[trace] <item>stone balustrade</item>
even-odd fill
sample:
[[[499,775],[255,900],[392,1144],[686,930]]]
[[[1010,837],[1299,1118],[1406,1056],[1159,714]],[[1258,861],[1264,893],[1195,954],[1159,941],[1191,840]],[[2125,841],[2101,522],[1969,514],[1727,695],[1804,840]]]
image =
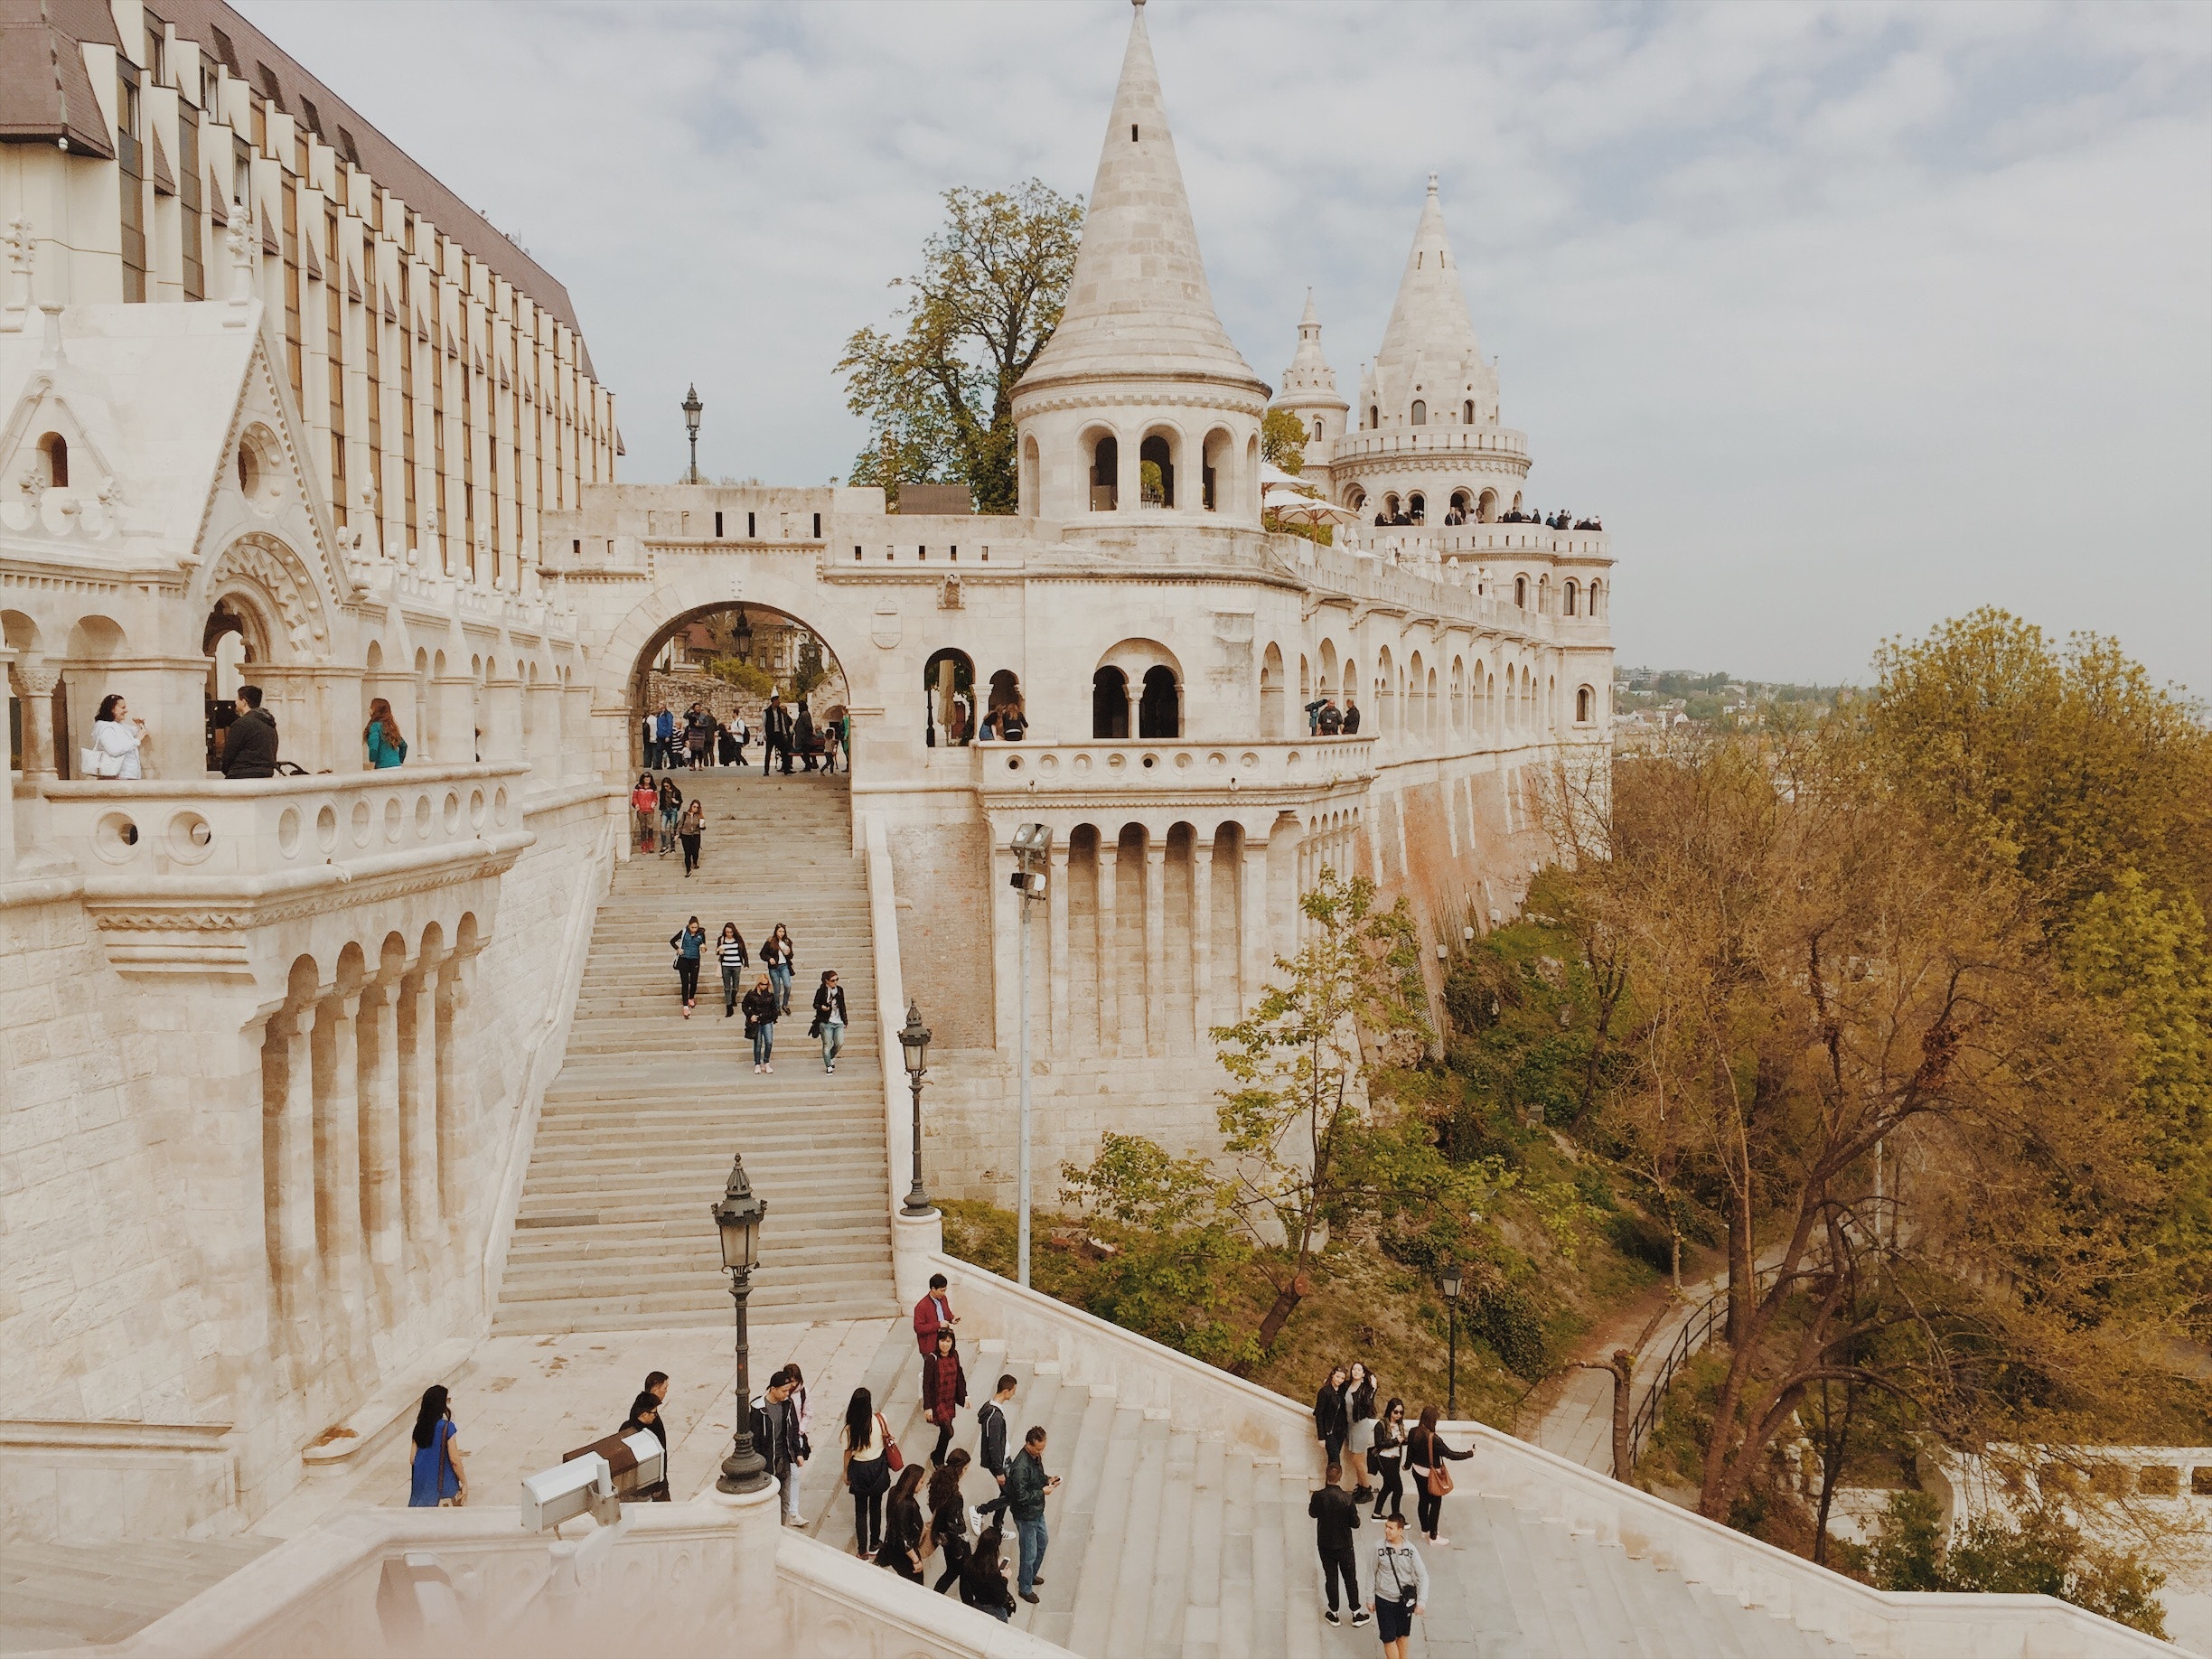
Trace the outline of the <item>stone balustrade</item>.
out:
[[[1380,555],[1390,553],[1442,558],[1539,557],[1551,559],[1611,559],[1608,532],[1598,530],[1554,530],[1542,524],[1476,522],[1448,526],[1436,522],[1416,525],[1382,526],[1354,522],[1337,530],[1336,544],[1356,551]]]
[[[1397,427],[1355,431],[1336,439],[1328,452],[1331,465],[1340,465],[1350,461],[1418,455],[1501,456],[1526,462],[1529,455],[1526,432],[1500,426],[1439,426],[1428,427]]]
[[[978,788],[989,796],[1007,792],[1094,794],[1101,791],[1175,797],[1212,791],[1311,792],[1364,780],[1373,773],[1375,739],[1364,736],[1289,742],[1216,743],[1181,740],[1073,743],[979,743],[970,746]]]

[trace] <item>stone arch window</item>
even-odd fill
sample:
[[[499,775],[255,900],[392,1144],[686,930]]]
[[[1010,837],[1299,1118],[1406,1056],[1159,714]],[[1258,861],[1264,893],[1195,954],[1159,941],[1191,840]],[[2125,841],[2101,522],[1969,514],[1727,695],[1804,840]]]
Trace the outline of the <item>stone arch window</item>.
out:
[[[1341,677],[1344,697],[1343,708],[1347,712],[1356,706],[1356,693],[1364,689],[1354,660],[1348,656],[1343,661]],[[1322,690],[1325,695],[1328,689],[1325,682]]]
[[[1549,614],[1551,606],[1551,588],[1548,573],[1538,578],[1536,592],[1536,608],[1539,614]]]
[[[1299,659],[1299,686],[1298,696],[1300,708],[1313,698],[1310,660],[1302,652]]]
[[[1386,646],[1378,654],[1376,674],[1376,689],[1379,705],[1377,715],[1376,728],[1379,734],[1389,734],[1398,729],[1399,699],[1396,695],[1395,678],[1391,652]]]
[[[1514,586],[1514,601],[1516,607],[1525,609],[1527,605],[1527,578],[1523,576],[1515,576]]]
[[[1479,521],[1486,523],[1495,521],[1497,514],[1497,494],[1494,489],[1485,489],[1477,498],[1475,508],[1475,515]]]
[[[1319,678],[1315,696],[1333,696],[1336,687],[1337,651],[1334,641],[1325,638],[1319,646],[1318,667]]]
[[[1401,503],[1398,495],[1393,492],[1384,494],[1382,510],[1386,519],[1394,522],[1400,516]]]
[[[1417,649],[1410,657],[1407,667],[1407,693],[1405,706],[1405,726],[1409,734],[1416,736],[1425,735],[1427,728],[1426,708],[1423,693],[1426,673],[1422,654]]]
[[[1422,686],[1422,728],[1424,735],[1433,737],[1442,735],[1445,723],[1439,718],[1438,701],[1439,674],[1432,665],[1428,669]]]
[[[1425,522],[1426,496],[1418,491],[1409,494],[1407,501],[1407,511],[1409,518],[1416,524]]]
[[[60,432],[51,431],[40,436],[36,445],[43,482],[50,488],[67,489],[70,482],[68,441]]]
[[[1351,484],[1346,489],[1343,504],[1352,511],[1364,512],[1368,500],[1364,489],[1356,484]]]
[[[1450,498],[1448,512],[1454,520],[1463,520],[1468,512],[1471,505],[1469,494],[1465,489],[1453,491]]]
[[[1289,736],[1284,728],[1285,669],[1282,653],[1277,644],[1270,643],[1262,658],[1260,685],[1260,732],[1263,739],[1279,740]]]
[[[1099,432],[1088,436],[1085,440],[1089,446],[1087,466],[1089,507],[1091,511],[1116,511],[1118,504],[1119,475],[1118,438],[1111,432]]]
[[[1367,423],[1368,429],[1379,429],[1379,409],[1376,406],[1371,405],[1368,411]]]
[[[1244,511],[1256,520],[1260,515],[1262,492],[1260,440],[1255,434],[1248,439],[1245,448],[1244,465],[1241,483],[1246,493],[1247,502]]]
[[[1129,698],[1128,675],[1120,668],[1107,664],[1094,670],[1092,699],[1092,738],[1097,741],[1126,741],[1129,736]]]
[[[1463,425],[1473,426],[1476,421],[1476,410],[1474,402],[1471,398],[1465,401],[1463,408]]]
[[[1424,399],[1417,398],[1411,402],[1410,416],[1410,425],[1421,427],[1427,424],[1428,415],[1427,405]]]
[[[1156,428],[1142,439],[1139,449],[1140,500],[1144,505],[1172,509],[1176,505],[1176,444],[1171,433]]]
[[[1325,422],[1322,417],[1316,416],[1312,421],[1311,436],[1314,440],[1317,441],[1325,437]]]
[[[1562,615],[1574,616],[1579,614],[1578,607],[1579,594],[1579,585],[1572,577],[1565,581],[1562,591]]]
[[[1467,686],[1464,660],[1455,656],[1450,668],[1448,688],[1449,703],[1448,713],[1449,730],[1456,735],[1465,733],[1467,724],[1467,712],[1466,704]]]
[[[1025,437],[1022,452],[1019,489],[1021,507],[1026,514],[1034,515],[1038,512],[1041,464],[1040,452],[1036,437]]]
[[[1139,704],[1139,739],[1174,739],[1180,736],[1180,690],[1174,670],[1162,663],[1148,669],[1143,677]]]
[[[1577,689],[1575,719],[1578,724],[1590,724],[1595,718],[1595,692],[1592,687],[1586,684]]]
[[[978,719],[974,709],[974,669],[972,661],[963,651],[948,648],[936,651],[927,659],[923,676],[925,708],[925,742],[928,746],[962,746],[973,740]]]
[[[1218,427],[1208,433],[1204,445],[1202,457],[1202,506],[1208,511],[1217,511],[1233,488],[1233,437],[1226,428]]]
[[[1595,619],[1601,614],[1601,604],[1603,585],[1598,579],[1592,579],[1589,584],[1588,596],[1588,614]]]

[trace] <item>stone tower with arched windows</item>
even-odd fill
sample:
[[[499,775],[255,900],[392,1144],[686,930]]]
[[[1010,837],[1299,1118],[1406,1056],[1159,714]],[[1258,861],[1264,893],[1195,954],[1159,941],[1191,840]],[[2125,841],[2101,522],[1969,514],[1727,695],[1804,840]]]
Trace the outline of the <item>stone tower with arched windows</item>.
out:
[[[1253,528],[1259,524],[1259,431],[1270,392],[1232,342],[1214,309],[1139,4],[1134,18],[1091,196],[1065,311],[1049,342],[1015,389],[1012,410],[1019,430],[1021,513],[1117,530],[1139,513]]]
[[[1293,360],[1282,375],[1282,387],[1271,407],[1297,414],[1308,435],[1308,458],[1326,456],[1331,445],[1343,437],[1349,423],[1349,407],[1337,389],[1335,372],[1326,361],[1321,343],[1322,325],[1310,287],[1298,327],[1298,342]]]

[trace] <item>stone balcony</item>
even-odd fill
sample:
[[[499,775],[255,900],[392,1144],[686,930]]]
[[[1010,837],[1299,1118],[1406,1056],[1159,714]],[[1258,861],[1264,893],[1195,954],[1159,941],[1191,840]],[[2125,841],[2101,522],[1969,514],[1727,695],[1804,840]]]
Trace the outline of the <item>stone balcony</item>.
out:
[[[1401,558],[1505,560],[1526,557],[1554,560],[1611,559],[1608,531],[1554,530],[1542,524],[1472,522],[1448,527],[1439,524],[1385,526],[1360,522],[1342,527],[1336,533],[1337,545],[1356,552],[1386,558],[1394,553]]]
[[[1363,785],[1374,771],[1375,738],[1364,736],[1287,742],[1222,743],[1178,739],[1136,742],[1044,743],[979,743],[970,746],[978,792],[990,807],[1012,806],[1017,799],[1057,805],[1111,799],[1125,806],[1202,800],[1226,801],[1240,795],[1264,801],[1306,800],[1344,785]]]
[[[85,900],[117,970],[132,975],[282,980],[295,938],[280,946],[265,936],[272,924],[339,914],[501,874],[533,839],[523,826],[519,790],[529,768],[521,763],[408,766],[385,771],[268,779],[51,783],[44,785],[45,850],[75,863]]]
[[[1525,463],[1528,459],[1527,436],[1523,431],[1498,426],[1438,426],[1357,430],[1335,440],[1326,455],[1331,466],[1349,462],[1409,455],[1469,456],[1495,456]]]

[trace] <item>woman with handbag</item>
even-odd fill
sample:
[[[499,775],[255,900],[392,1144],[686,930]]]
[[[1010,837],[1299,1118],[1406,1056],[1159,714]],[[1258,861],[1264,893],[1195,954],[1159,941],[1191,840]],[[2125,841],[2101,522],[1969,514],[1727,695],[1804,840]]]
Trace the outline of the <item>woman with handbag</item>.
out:
[[[449,1404],[449,1392],[444,1384],[427,1387],[421,1400],[414,1429],[409,1507],[464,1506],[466,1499],[465,1476]]]
[[[147,731],[145,722],[130,717],[125,698],[118,694],[108,694],[100,703],[92,729],[92,743],[84,755],[86,775],[98,780],[137,781],[142,778],[141,746]]]
[[[749,955],[745,942],[734,922],[726,922],[716,945],[717,955],[721,968],[726,1017],[734,1016],[739,998],[742,971],[749,965]]]
[[[1384,1520],[1386,1508],[1390,1515],[1402,1522],[1403,1460],[1407,1434],[1402,1401],[1392,1397],[1377,1420],[1367,1460],[1379,1483],[1374,1501],[1373,1519]]]
[[[795,945],[784,924],[778,923],[773,928],[760,954],[760,964],[768,970],[779,998],[780,1012],[789,1012],[792,975],[795,963]]]
[[[844,1441],[840,1475],[854,1500],[857,1552],[862,1560],[873,1560],[885,1540],[884,1500],[894,1472],[904,1469],[904,1458],[883,1415],[873,1409],[871,1392],[863,1386],[853,1391],[845,1417]]]
[[[962,1579],[970,1553],[967,1509],[961,1487],[961,1477],[970,1461],[968,1451],[955,1448],[931,1477],[927,1490],[930,1538],[943,1553],[943,1569],[932,1588],[938,1593],[945,1593]]]
[[[1472,1457],[1472,1449],[1462,1451],[1451,1449],[1438,1431],[1439,1411],[1432,1405],[1424,1408],[1417,1426],[1408,1438],[1404,1455],[1406,1470],[1417,1482],[1417,1516],[1420,1532],[1434,1547],[1448,1548],[1449,1541],[1439,1535],[1442,1501],[1454,1486],[1448,1462]]]
[[[773,1073],[772,1056],[775,1026],[779,1011],[778,999],[767,976],[759,977],[754,989],[746,993],[742,1003],[746,1037],[753,1043],[755,1073]]]
[[[1405,1541],[1403,1518],[1393,1515],[1384,1522],[1384,1539],[1378,1546],[1372,1580],[1372,1607],[1386,1659],[1405,1659],[1412,1617],[1425,1613],[1429,1590],[1427,1569],[1417,1549]]]
[[[918,1586],[925,1581],[921,1564],[929,1549],[929,1542],[917,1491],[925,1473],[920,1466],[912,1466],[900,1472],[885,1507],[883,1536],[876,1553],[876,1561]]]

